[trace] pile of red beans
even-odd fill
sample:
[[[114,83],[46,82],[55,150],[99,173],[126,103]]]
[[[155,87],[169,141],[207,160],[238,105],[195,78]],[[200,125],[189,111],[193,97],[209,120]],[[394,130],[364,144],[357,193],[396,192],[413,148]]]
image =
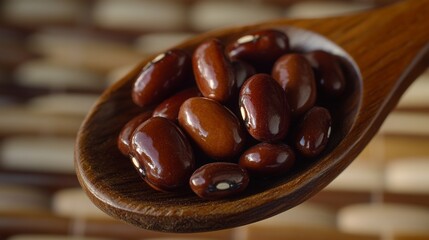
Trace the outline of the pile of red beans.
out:
[[[154,189],[166,192],[179,191],[185,187],[190,187],[199,197],[207,199],[219,199],[240,193],[246,188],[253,177],[270,177],[283,176],[292,170],[297,161],[311,161],[321,154],[330,139],[332,122],[330,112],[320,104],[319,100],[336,101],[344,94],[345,84],[344,74],[336,56],[324,51],[316,51],[305,53],[297,53],[290,49],[288,36],[282,32],[271,28],[248,33],[230,42],[224,43],[217,39],[209,39],[197,46],[192,55],[180,49],[173,49],[159,55],[146,65],[134,83],[132,91],[132,98],[136,105],[148,109],[155,105],[154,110],[144,112],[130,120],[123,128],[118,139],[118,145],[121,152],[131,158],[132,163],[146,183]]]

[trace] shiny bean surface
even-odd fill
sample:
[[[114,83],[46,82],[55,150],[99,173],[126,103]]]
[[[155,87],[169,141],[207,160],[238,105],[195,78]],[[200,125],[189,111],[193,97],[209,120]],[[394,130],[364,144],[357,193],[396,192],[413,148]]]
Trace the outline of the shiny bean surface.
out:
[[[344,92],[346,83],[345,79],[344,74],[338,61],[336,57],[330,53],[323,51],[319,50],[317,51],[311,52],[305,55],[315,70],[315,74],[319,92],[323,97],[328,98],[333,98],[341,96]]]
[[[289,38],[282,32],[276,30],[270,29],[266,29],[264,30],[258,30],[247,34],[241,37],[227,45],[226,50],[229,57],[234,60],[239,59],[250,63],[254,65],[255,67],[260,64],[271,64],[278,58],[284,54],[289,50]]]
[[[235,74],[236,82],[236,89],[238,89],[239,90],[243,84],[248,78],[256,73],[256,71],[253,67],[253,66],[245,62],[241,61],[237,60],[239,61],[234,61],[232,62]]]
[[[290,112],[285,93],[278,83],[270,76],[266,74],[256,74],[249,78],[242,87],[240,92],[239,101],[241,114],[248,131],[255,139],[262,141],[275,141],[283,139],[287,134],[290,122]]]
[[[173,191],[186,185],[195,167],[195,162],[192,149],[189,142],[183,132],[171,121],[165,118],[159,117],[153,117],[137,127],[132,136],[132,162],[144,180],[153,188],[160,191]]]
[[[237,155],[241,150],[244,144],[245,138],[244,132],[239,120],[232,112],[225,107],[214,100],[202,97],[197,97],[186,100],[182,105],[179,112],[179,118],[178,118],[180,125],[196,143],[202,150],[206,154],[214,159],[225,160],[229,159]]]
[[[298,128],[295,145],[297,150],[305,157],[314,157],[320,154],[325,148],[327,144],[330,137],[331,131],[331,116],[328,110],[322,107],[312,107],[304,116]]]
[[[238,100],[239,92],[243,84],[248,78],[256,73],[255,69],[249,64],[245,62],[241,61],[233,61],[232,63],[233,65],[236,78],[236,85],[232,96],[228,102],[224,104],[229,109],[237,116],[241,116]]]
[[[153,113],[153,117],[154,116],[164,117],[169,119],[175,121],[177,120],[180,107],[183,103],[185,101],[190,98],[195,97],[201,96],[201,94],[197,88],[190,88],[182,91],[168,98],[159,104],[155,109]]]
[[[293,116],[298,116],[304,113],[314,106],[317,96],[316,82],[314,76],[313,70],[310,64],[304,56],[299,54],[286,54],[279,58],[275,63],[272,72],[273,77],[285,91],[290,108]]]
[[[206,199],[218,199],[228,197],[239,193],[243,191],[247,187],[249,182],[249,178],[247,172],[237,164],[233,163],[217,162],[215,163],[210,163],[203,166],[196,170],[192,175],[189,182],[191,189],[200,197]]]
[[[216,39],[211,39],[199,45],[195,50],[192,59],[193,69],[197,85],[203,96],[222,102],[226,102],[231,96],[235,86],[235,77],[232,65],[226,57],[224,53],[224,48],[220,41]]]
[[[133,85],[132,94],[132,98],[135,104],[142,107],[160,101],[182,85],[188,80],[191,69],[191,64],[190,57],[182,50],[175,49],[159,55],[145,66]]]
[[[246,169],[250,174],[254,175],[265,176],[269,176],[285,174],[291,169],[295,162],[295,154],[291,147],[285,144],[280,144],[260,143],[250,148],[243,153],[239,161],[239,165]]]
[[[137,127],[142,123],[149,119],[152,115],[152,111],[147,111],[136,116],[126,123],[123,127],[119,135],[117,140],[117,144],[119,149],[123,155],[128,156],[130,153],[131,144],[131,140],[132,134]]]

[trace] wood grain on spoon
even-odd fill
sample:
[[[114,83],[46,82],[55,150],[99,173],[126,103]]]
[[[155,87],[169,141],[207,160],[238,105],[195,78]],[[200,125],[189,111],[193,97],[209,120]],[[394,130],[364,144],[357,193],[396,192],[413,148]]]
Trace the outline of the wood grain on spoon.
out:
[[[239,197],[224,200],[208,201],[200,199],[189,191],[178,193],[159,193],[148,187],[138,176],[129,161],[120,154],[116,146],[116,138],[121,127],[135,114],[142,111],[131,102],[131,85],[147,59],[120,81],[105,92],[84,122],[79,132],[76,149],[76,169],[81,185],[95,204],[109,214],[125,221],[147,229],[173,232],[195,232],[215,230],[234,227],[257,221],[269,217],[298,205],[319,191],[335,178],[358,154],[375,134],[386,117],[410,83],[428,66],[429,26],[428,16],[429,10],[429,2],[425,0],[408,0],[389,7],[355,15],[323,19],[301,20],[280,20],[256,25],[210,32],[196,37],[176,47],[191,51],[197,44],[210,37],[217,37],[224,41],[250,30],[266,28],[274,28],[285,31],[291,39],[292,48],[307,50],[320,49],[330,51],[349,62],[349,68],[358,73],[351,71],[347,97],[339,111],[337,118],[337,129],[334,133],[332,142],[321,158],[313,163],[302,165],[291,174],[278,180],[252,183],[251,188]]]

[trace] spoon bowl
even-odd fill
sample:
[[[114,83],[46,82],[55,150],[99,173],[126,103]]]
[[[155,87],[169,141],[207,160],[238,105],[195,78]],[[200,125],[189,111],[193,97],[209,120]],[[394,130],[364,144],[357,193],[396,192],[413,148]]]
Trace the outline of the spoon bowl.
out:
[[[409,0],[384,8],[348,16],[319,19],[295,20],[280,20],[249,26],[221,30],[202,34],[175,47],[191,52],[200,43],[206,39],[215,37],[225,42],[251,30],[271,28],[285,32],[289,36],[292,49],[304,52],[318,49],[327,51],[339,56],[347,76],[346,99],[329,107],[336,109],[333,118],[333,135],[327,148],[316,161],[298,164],[291,174],[276,179],[253,181],[244,193],[235,197],[221,200],[209,201],[199,198],[189,190],[178,193],[169,193],[157,192],[144,183],[138,175],[129,160],[120,153],[116,145],[117,136],[123,125],[135,115],[145,110],[136,106],[132,101],[131,94],[132,85],[141,69],[151,58],[146,59],[126,76],[104,92],[84,121],[78,133],[75,155],[76,172],[81,185],[94,204],[110,215],[146,229],[170,232],[194,232],[209,231],[235,227],[261,220],[289,209],[303,202],[325,187],[349,165],[375,134],[388,114],[394,107],[405,90],[419,74],[423,72],[429,64],[429,22],[427,18],[429,11],[429,2],[424,0]]]

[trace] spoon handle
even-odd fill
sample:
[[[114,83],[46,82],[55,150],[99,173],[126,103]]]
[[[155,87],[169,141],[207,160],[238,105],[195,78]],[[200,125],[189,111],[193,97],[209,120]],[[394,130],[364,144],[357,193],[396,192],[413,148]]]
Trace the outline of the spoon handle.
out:
[[[400,96],[416,77],[428,66],[429,42],[429,1],[425,0],[409,0],[394,5],[365,14],[357,15],[351,18],[354,23],[362,22],[352,31],[348,31],[348,34],[339,39],[344,42],[342,46],[350,53],[361,70],[361,73],[364,84],[371,84],[371,88],[373,92],[384,91],[386,96],[389,93]],[[391,88],[399,88],[395,90]]]
[[[380,88],[385,84],[387,78],[392,82],[405,72],[405,75],[412,74],[414,67],[418,74],[427,67],[429,63],[428,59],[429,43],[429,0],[406,0],[390,6],[370,11],[348,16],[323,19],[323,24],[317,24],[318,20],[310,21],[301,21],[297,20],[297,25],[319,33],[327,38],[332,39],[352,56],[361,71],[362,78],[365,83],[369,80],[373,80],[377,82]]]
[[[355,145],[353,152],[363,148],[366,144],[378,130],[387,116],[394,108],[402,95],[409,86],[429,65],[429,0],[407,0],[388,7],[344,18],[344,35],[333,37],[354,60],[360,72],[362,80],[359,115],[350,133],[356,142],[346,144]],[[340,35],[342,31],[333,31]]]
[[[408,0],[370,13],[355,16],[353,21],[362,22],[361,27],[356,27],[354,31],[349,31],[349,36],[343,36],[344,47],[353,57],[361,71],[363,86],[361,108],[367,110],[368,119],[360,119],[368,124],[372,120],[375,124],[370,124],[374,129],[378,129],[390,111],[395,107],[401,96],[409,86],[429,65],[429,0]]]
[[[408,0],[370,13],[355,16],[353,21],[362,22],[361,27],[356,27],[354,31],[349,31],[349,36],[343,36],[344,47],[353,57],[361,71],[363,86],[361,107],[366,113],[366,118],[360,118],[362,125],[371,126],[370,132],[375,132],[390,112],[396,105],[403,93],[409,86],[429,65],[429,0]]]

